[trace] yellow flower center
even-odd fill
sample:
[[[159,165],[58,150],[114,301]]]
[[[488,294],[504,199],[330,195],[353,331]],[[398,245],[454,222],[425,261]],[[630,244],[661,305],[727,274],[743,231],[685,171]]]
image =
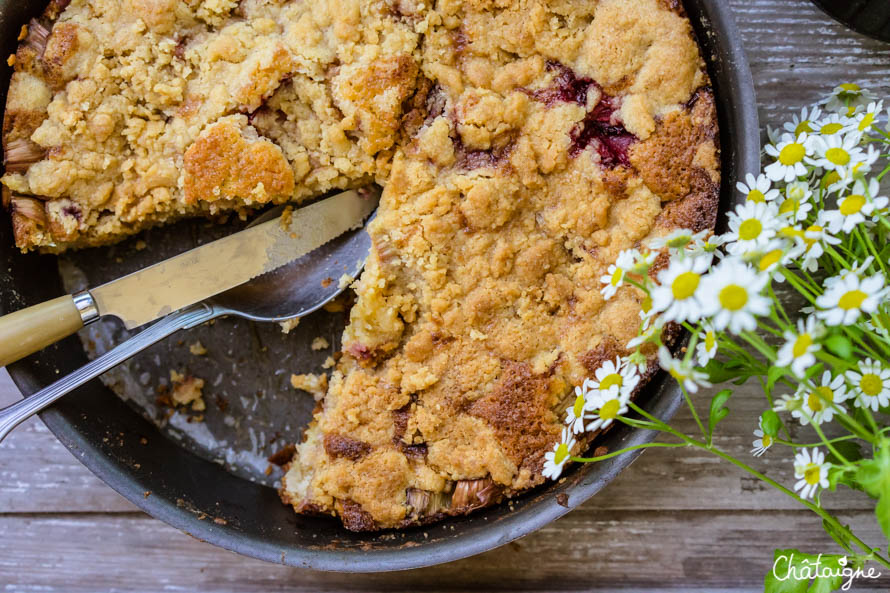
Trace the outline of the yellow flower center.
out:
[[[648,313],[652,307],[652,301],[651,296],[647,295],[641,303],[641,308],[644,313]]]
[[[863,303],[867,296],[862,290],[853,290],[845,293],[839,300],[838,306],[842,309],[847,310],[859,309]]]
[[[718,298],[721,305],[724,309],[731,311],[738,311],[744,308],[748,300],[748,292],[744,287],[733,284],[729,284],[720,291]]]
[[[783,166],[791,166],[801,162],[806,154],[804,146],[798,143],[791,143],[782,149],[779,155],[779,160]]]
[[[823,177],[822,184],[822,188],[825,189],[830,186],[840,181],[840,174],[836,171],[832,171]]]
[[[554,463],[557,465],[561,465],[566,459],[570,455],[568,446],[564,443],[560,443],[555,452],[554,459]]]
[[[866,203],[866,198],[862,195],[854,194],[846,197],[841,203],[839,209],[842,215],[849,216],[860,212]]]
[[[765,435],[761,438],[762,444],[763,449],[770,447],[772,443],[772,438],[770,435],[764,434]]]
[[[781,259],[785,253],[780,249],[776,249],[764,255],[761,259],[759,263],[759,267],[761,271],[766,271],[774,265],[778,263]]]
[[[843,127],[843,125],[839,123],[830,123],[822,126],[820,133],[823,135],[832,135],[840,131]]]
[[[841,148],[831,148],[826,151],[825,156],[828,161],[837,166],[844,166],[848,164],[851,158],[849,153],[845,150]]]
[[[799,207],[799,203],[796,199],[791,198],[784,200],[779,209],[780,214],[786,214],[793,213],[797,211]]]
[[[707,351],[713,350],[716,345],[716,335],[714,331],[708,331],[705,336],[705,347]]]
[[[599,417],[605,420],[611,420],[617,417],[620,406],[618,399],[613,399],[606,402],[601,408],[599,412]]]
[[[621,375],[616,373],[613,373],[606,376],[600,383],[599,388],[604,391],[609,389],[610,387],[615,386],[621,387],[623,384],[623,379]]]
[[[875,117],[874,113],[868,112],[863,118],[858,127],[858,131],[865,131],[874,124]]]
[[[853,83],[846,83],[839,85],[844,92],[851,93],[858,93],[861,89],[860,85]]]
[[[864,394],[871,397],[875,397],[880,394],[883,386],[881,378],[877,375],[873,373],[865,373],[860,380],[860,388]]]
[[[795,136],[799,136],[803,133],[810,133],[813,131],[810,125],[811,122],[808,120],[803,120],[795,127]]]
[[[821,470],[820,466],[811,463],[807,465],[804,473],[804,477],[807,483],[811,485],[815,485],[819,483],[821,475]]]
[[[797,337],[792,348],[793,357],[798,358],[806,354],[808,350],[813,343],[812,337],[809,334],[805,333]]]
[[[694,272],[689,271],[678,275],[671,285],[673,295],[676,300],[683,300],[689,298],[694,294],[698,287],[701,279],[700,275]]]
[[[822,411],[826,406],[826,402],[833,402],[833,393],[829,387],[825,386],[820,386],[809,394],[807,402],[809,408],[814,413]]]
[[[572,410],[575,418],[579,418],[582,416],[585,403],[585,399],[584,399],[583,395],[578,395],[574,403]]]
[[[610,280],[610,284],[614,287],[619,285],[623,279],[624,275],[624,271],[620,268],[616,268],[616,269],[612,275]]]
[[[818,225],[812,225],[808,227],[804,233],[803,238],[807,251],[808,251],[817,243],[819,239],[811,236],[811,235],[816,234],[821,234],[824,229]],[[807,235],[808,232],[810,236]]]
[[[765,195],[758,189],[752,189],[747,196],[747,201],[751,202],[760,203],[765,202]]]
[[[762,233],[763,227],[762,223],[757,218],[753,218],[744,221],[739,228],[739,239],[749,241],[755,239]]]

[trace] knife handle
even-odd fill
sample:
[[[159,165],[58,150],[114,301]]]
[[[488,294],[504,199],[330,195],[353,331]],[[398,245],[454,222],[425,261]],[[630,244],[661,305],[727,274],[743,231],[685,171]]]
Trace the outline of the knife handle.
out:
[[[90,308],[92,297],[86,292],[73,296],[67,295],[0,317],[0,367],[5,366],[46,347],[72,334],[83,327],[88,322],[99,316],[94,306]]]

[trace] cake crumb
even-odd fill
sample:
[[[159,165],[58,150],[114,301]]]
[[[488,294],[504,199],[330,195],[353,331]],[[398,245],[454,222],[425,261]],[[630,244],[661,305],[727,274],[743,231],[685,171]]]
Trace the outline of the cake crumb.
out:
[[[330,345],[329,341],[323,337],[319,336],[314,339],[311,344],[311,349],[314,351],[318,351],[323,350],[329,347]]]
[[[326,374],[311,374],[292,374],[290,380],[291,384],[293,388],[302,390],[312,394],[316,401],[320,401],[324,396],[327,390],[328,382],[328,378]]]
[[[354,280],[352,276],[348,274],[344,274],[339,278],[338,285],[339,289],[344,289],[348,287]]]
[[[137,251],[141,251],[147,248],[147,244],[144,240],[140,239],[135,243],[134,248]]]
[[[172,387],[170,395],[172,401],[175,405],[186,406],[190,405],[193,411],[204,411],[206,406],[202,396],[202,392],[205,382],[203,379],[179,373],[174,370],[170,370],[170,378],[172,383]]]
[[[322,366],[322,368],[327,369],[333,368],[334,367],[336,363],[335,359],[331,356],[328,356],[324,362]]]
[[[283,334],[288,334],[299,325],[300,318],[298,317],[279,322]]]
[[[192,355],[199,356],[203,356],[207,354],[207,350],[199,340],[189,345],[189,350]]]

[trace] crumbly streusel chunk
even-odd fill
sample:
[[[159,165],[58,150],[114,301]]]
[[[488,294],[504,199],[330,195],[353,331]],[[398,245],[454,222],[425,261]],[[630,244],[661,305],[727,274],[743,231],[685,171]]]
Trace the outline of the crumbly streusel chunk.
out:
[[[402,105],[416,87],[418,37],[412,20],[394,13],[385,0],[334,0],[315,2],[248,0],[55,0],[42,19],[31,22],[17,54],[4,123],[5,149],[4,201],[10,207],[19,248],[53,251],[112,242],[154,224],[186,216],[209,215],[291,200],[386,178],[402,115]]]
[[[608,303],[602,298],[600,278],[619,253],[680,225],[700,230],[714,226],[719,176],[716,113],[703,64],[686,17],[658,0],[545,1],[439,0],[430,14],[421,47],[422,78],[406,119],[409,137],[396,153],[377,217],[369,229],[375,246],[357,288],[358,298],[343,339],[344,354],[325,399],[283,482],[283,497],[301,511],[337,512],[348,528],[360,530],[399,526],[471,510],[542,483],[543,456],[560,436],[562,414],[576,386],[606,359],[616,357],[638,330],[643,294],[626,285]]]

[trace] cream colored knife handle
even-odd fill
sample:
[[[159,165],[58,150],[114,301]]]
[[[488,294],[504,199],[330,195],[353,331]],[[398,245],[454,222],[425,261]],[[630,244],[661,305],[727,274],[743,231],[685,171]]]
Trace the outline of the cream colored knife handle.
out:
[[[73,296],[69,295],[61,297],[0,317],[0,367],[5,366],[56,342],[74,333],[86,324],[98,318],[98,312],[88,292],[83,292]]]

